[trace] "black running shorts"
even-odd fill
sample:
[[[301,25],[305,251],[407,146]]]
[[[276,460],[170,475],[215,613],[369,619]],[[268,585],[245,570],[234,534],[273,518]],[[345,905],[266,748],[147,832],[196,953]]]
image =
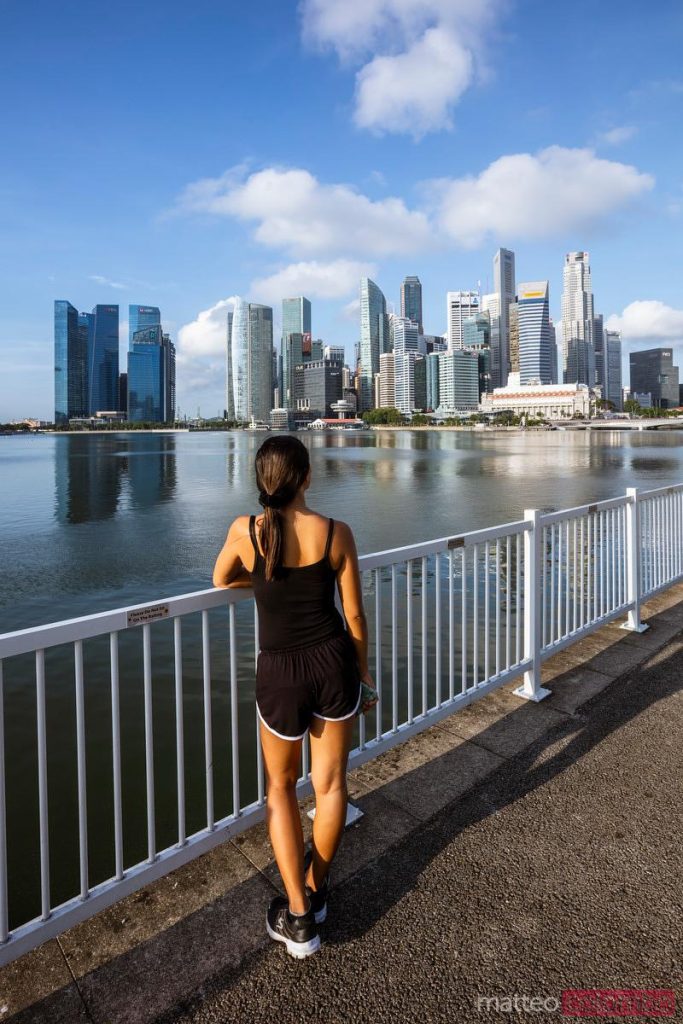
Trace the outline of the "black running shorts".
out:
[[[283,739],[296,740],[304,737],[313,717],[333,721],[347,719],[357,712],[361,697],[360,671],[355,647],[349,633],[344,632],[314,645],[280,650],[260,650],[257,661],[255,692],[258,715],[268,730]]]

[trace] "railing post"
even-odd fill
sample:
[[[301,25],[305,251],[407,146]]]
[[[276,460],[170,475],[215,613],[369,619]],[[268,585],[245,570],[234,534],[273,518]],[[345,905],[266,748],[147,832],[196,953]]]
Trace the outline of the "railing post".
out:
[[[628,617],[622,628],[639,633],[646,631],[649,627],[640,621],[641,585],[640,559],[641,555],[641,543],[640,508],[637,488],[628,488],[626,492],[627,497],[626,514],[626,550],[627,572],[627,599],[632,606],[628,613]]]
[[[542,644],[541,629],[543,596],[541,583],[542,571],[542,529],[539,509],[526,509],[524,515],[525,520],[530,523],[530,528],[524,531],[524,658],[531,661],[531,666],[524,674],[524,683],[513,692],[521,698],[538,702],[552,693],[541,685],[541,652]]]

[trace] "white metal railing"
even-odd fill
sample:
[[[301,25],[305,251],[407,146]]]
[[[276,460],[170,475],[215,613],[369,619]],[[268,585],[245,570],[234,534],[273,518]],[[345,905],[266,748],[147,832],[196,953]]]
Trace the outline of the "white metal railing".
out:
[[[251,590],[213,589],[0,635],[0,965],[7,962],[265,818],[265,782],[253,693],[254,662],[258,654],[258,620]],[[373,713],[359,719],[349,767],[356,766],[511,680],[523,675],[519,696],[538,701],[550,692],[540,685],[543,659],[619,616],[628,615],[627,628],[641,631],[640,601],[683,577],[683,485],[677,485],[547,514],[530,509],[522,521],[362,556],[360,560],[370,641],[370,660],[380,697]],[[299,797],[310,794],[308,737],[303,741]],[[29,729],[33,745],[26,772],[24,745],[10,756],[9,741]]]

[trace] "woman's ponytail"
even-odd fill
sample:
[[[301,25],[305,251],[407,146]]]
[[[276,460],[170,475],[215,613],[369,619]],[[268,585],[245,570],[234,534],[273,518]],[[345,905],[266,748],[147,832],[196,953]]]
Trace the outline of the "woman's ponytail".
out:
[[[283,520],[279,510],[292,502],[307,475],[310,464],[308,450],[301,441],[288,435],[278,435],[265,441],[258,450],[255,460],[256,478],[259,489],[259,502],[265,510],[261,531],[261,545],[264,552],[266,581],[275,578],[282,562],[283,536]]]

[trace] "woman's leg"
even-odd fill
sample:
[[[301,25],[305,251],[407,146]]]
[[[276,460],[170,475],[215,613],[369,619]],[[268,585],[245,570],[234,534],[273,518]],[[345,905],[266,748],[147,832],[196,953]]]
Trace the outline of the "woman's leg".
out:
[[[309,902],[305,894],[303,876],[303,834],[298,803],[295,790],[299,770],[302,740],[283,740],[269,731],[261,720],[260,733],[267,784],[266,819],[275,858],[287,893],[291,913],[298,914],[306,912]]]
[[[309,731],[311,750],[311,776],[316,798],[316,812],[313,822],[312,862],[306,882],[312,890],[318,889],[328,872],[343,833],[346,817],[348,796],[346,780],[347,763],[355,721],[355,715],[339,721],[331,721],[313,716]]]

